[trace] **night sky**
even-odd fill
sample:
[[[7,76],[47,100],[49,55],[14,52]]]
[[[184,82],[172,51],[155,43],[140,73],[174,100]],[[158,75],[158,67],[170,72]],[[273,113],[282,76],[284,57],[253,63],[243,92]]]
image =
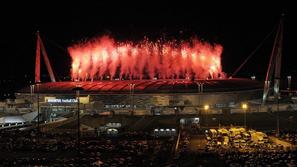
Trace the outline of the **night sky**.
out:
[[[220,43],[224,48],[222,59],[223,69],[227,74],[231,74],[257,46],[274,27],[277,23],[282,12],[286,12],[285,23],[282,76],[289,74],[293,76],[297,75],[297,66],[293,62],[295,54],[294,46],[295,26],[293,25],[296,21],[294,8],[290,9],[290,5],[285,3],[261,4],[250,1],[246,3],[232,4],[236,6],[231,8],[231,4],[225,4],[212,2],[206,4],[182,1],[178,3],[167,1],[160,3],[153,3],[149,1],[144,1],[138,4],[132,3],[105,2],[105,1],[77,3],[73,4],[69,2],[51,3],[19,4],[21,3],[1,5],[0,15],[1,19],[0,36],[1,61],[0,68],[1,80],[11,80],[20,84],[9,84],[18,85],[14,90],[34,79],[35,48],[36,42],[35,32],[39,29],[50,60],[56,75],[61,79],[69,75],[71,61],[66,48],[74,43],[105,34],[108,34],[118,40],[130,40],[134,41],[141,40],[145,36],[152,40],[160,38],[171,39],[188,39],[194,36],[211,43]],[[243,69],[239,72],[238,77],[246,77],[254,75],[261,79],[265,75],[272,47],[274,36],[271,36],[264,44]],[[42,73],[46,79],[47,72],[44,67]]]

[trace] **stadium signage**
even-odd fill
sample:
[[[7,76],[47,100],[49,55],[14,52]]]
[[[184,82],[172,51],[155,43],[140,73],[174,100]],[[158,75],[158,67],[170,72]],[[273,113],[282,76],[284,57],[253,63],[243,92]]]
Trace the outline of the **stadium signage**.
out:
[[[48,101],[46,102],[51,103],[77,103],[77,99],[48,99]]]
[[[125,108],[131,108],[131,105],[126,105],[122,104],[120,105],[105,105],[105,108],[112,108],[116,109]],[[136,108],[136,105],[134,105],[134,108]]]

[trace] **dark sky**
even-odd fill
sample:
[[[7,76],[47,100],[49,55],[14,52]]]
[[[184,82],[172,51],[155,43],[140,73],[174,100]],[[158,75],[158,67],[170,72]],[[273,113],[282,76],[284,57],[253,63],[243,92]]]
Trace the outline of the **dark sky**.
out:
[[[242,2],[233,5],[213,2],[206,4],[182,1],[177,3],[169,1],[154,3],[151,1],[142,1],[141,4],[129,3],[120,3],[117,1],[110,2],[104,1],[84,1],[80,3],[74,2],[63,2],[45,3],[40,1],[33,4],[17,3],[13,4],[1,5],[0,14],[1,19],[0,38],[1,59],[0,72],[2,78],[16,78],[23,81],[25,75],[32,79],[34,74],[35,34],[36,30],[40,30],[44,42],[52,65],[55,73],[61,77],[69,74],[70,66],[70,59],[67,51],[67,47],[76,42],[104,34],[109,34],[113,37],[119,40],[139,40],[146,36],[153,40],[162,37],[168,38],[185,39],[195,36],[212,43],[219,43],[225,48],[222,56],[223,70],[228,73],[232,73],[257,46],[273,28],[277,23],[283,10],[286,14],[285,24],[283,70],[284,74],[297,74],[297,67],[293,62],[295,54],[293,48],[294,31],[297,30],[292,26],[297,19],[294,17],[295,11],[290,9],[289,5],[285,3],[258,4],[258,2],[247,1],[246,3]],[[254,74],[261,77],[265,74],[270,54],[272,47],[273,39],[271,36],[254,56],[240,72],[238,76],[249,76]],[[47,74],[44,68],[42,73]]]

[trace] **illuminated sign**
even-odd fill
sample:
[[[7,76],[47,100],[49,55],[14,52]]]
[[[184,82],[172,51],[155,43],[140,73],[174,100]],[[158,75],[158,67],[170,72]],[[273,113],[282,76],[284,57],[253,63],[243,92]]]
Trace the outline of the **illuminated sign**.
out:
[[[77,99],[47,99],[47,102],[50,103],[77,103]]]
[[[216,104],[214,105],[218,108],[223,108],[228,106],[225,104]]]
[[[131,108],[131,105],[125,105],[121,104],[119,105],[105,105],[105,108],[116,108],[114,109],[119,108]],[[136,108],[136,105],[134,105],[134,108]]]

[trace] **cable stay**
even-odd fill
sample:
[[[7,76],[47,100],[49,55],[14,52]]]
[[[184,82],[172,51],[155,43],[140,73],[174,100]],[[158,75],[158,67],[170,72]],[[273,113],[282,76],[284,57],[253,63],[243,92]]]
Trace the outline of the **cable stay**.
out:
[[[229,78],[232,78],[237,75],[237,74],[242,68],[255,54],[261,47],[265,42],[273,33],[275,30],[277,26],[278,25],[275,25],[271,32],[269,32],[266,36],[259,44],[250,54],[243,62],[232,74]]]

